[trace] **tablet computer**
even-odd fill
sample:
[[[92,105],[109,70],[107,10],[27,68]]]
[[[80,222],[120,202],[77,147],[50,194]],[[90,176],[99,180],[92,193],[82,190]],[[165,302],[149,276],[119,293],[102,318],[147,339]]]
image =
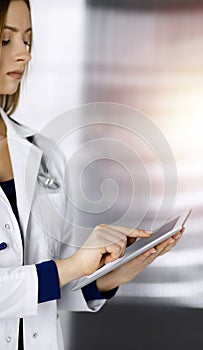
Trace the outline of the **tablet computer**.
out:
[[[73,283],[72,290],[76,291],[81,288],[99,278],[117,268],[123,264],[138,256],[143,253],[179,232],[185,224],[192,210],[189,210],[186,215],[181,215],[167,221],[164,225],[153,231],[152,236],[148,238],[140,238],[136,240],[133,244],[126,248],[126,251],[124,256],[115,260],[112,262],[108,263],[97,270],[91,275],[80,278]]]

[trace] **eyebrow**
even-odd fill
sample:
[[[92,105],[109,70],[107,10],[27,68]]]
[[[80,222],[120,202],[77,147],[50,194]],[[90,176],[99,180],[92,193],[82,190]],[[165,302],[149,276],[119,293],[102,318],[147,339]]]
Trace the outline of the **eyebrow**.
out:
[[[8,29],[16,33],[19,32],[18,28],[8,25],[6,25],[5,24],[4,29]],[[32,29],[31,27],[27,29],[26,28],[25,33],[26,33],[33,30]]]

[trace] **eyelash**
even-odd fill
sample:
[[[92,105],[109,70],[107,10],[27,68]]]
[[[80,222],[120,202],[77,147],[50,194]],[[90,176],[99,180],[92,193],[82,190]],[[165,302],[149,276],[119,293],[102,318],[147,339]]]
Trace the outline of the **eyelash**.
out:
[[[2,40],[2,46],[6,46],[10,43],[10,39],[6,40]],[[24,44],[29,48],[31,47],[31,44],[29,42],[25,41],[24,40]]]
[[[11,40],[2,40],[2,46],[6,46],[10,41]]]

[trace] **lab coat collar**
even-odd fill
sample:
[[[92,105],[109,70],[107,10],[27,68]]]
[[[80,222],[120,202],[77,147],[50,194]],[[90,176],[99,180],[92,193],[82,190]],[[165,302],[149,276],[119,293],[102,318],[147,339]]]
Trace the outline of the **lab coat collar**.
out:
[[[22,138],[26,138],[30,136],[34,136],[36,133],[36,131],[30,128],[19,123],[15,120],[8,116],[0,106],[0,114],[2,117],[2,118],[6,125],[7,129],[7,134],[13,134],[17,135]]]
[[[18,211],[21,225],[21,229],[25,240],[28,222],[33,198],[37,181],[38,174],[43,153],[41,149],[29,142],[26,138],[32,136],[36,134],[36,132],[29,128],[20,124],[8,117],[4,111],[1,108],[0,111],[1,115],[7,127],[7,134],[8,144],[12,165],[15,183],[17,203]]]

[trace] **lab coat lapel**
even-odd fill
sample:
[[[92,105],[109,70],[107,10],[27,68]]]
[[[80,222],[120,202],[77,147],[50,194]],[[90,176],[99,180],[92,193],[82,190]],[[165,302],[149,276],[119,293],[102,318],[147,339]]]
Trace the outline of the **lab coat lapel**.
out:
[[[28,136],[32,136],[36,134],[36,132],[29,128],[20,124],[8,117],[1,107],[0,109],[0,113],[7,127],[7,134],[9,150],[11,159],[14,177],[16,192],[17,204],[21,226],[22,231],[25,238],[33,197],[37,180],[38,173],[41,161],[42,156],[42,152],[39,148],[28,141],[27,138]]]
[[[28,221],[31,209],[31,206],[35,189],[39,169],[42,155],[42,151],[34,145],[30,143],[26,140],[11,134],[10,138],[8,134],[8,141],[14,176],[16,190],[17,204],[21,226],[22,231],[25,238]]]

